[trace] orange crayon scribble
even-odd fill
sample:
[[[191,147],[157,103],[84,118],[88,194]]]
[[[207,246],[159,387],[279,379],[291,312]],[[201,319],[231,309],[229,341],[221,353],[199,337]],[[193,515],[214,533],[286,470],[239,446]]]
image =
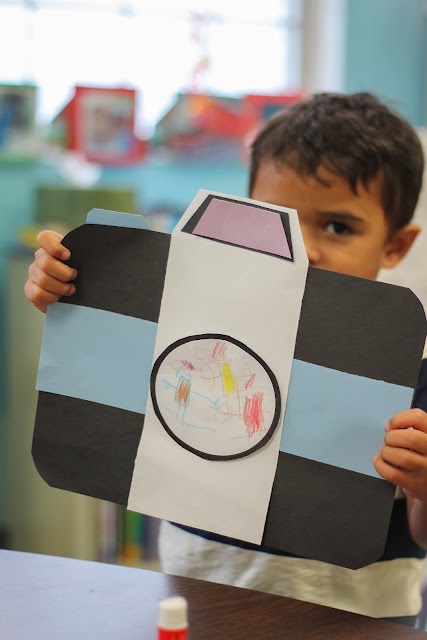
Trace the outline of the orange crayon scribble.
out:
[[[257,374],[253,373],[248,380],[245,385],[245,390],[251,388],[255,380],[256,375]]]
[[[182,406],[187,406],[189,401],[190,387],[190,382],[184,378],[181,378],[178,383],[175,395],[175,401]]]
[[[263,427],[263,412],[262,410],[263,394],[258,392],[251,398],[246,397],[243,413],[243,418],[247,431],[248,436],[251,437],[255,433],[261,431]]]
[[[221,370],[222,379],[224,392],[226,396],[230,396],[234,394],[238,389],[238,384],[233,372],[228,362],[224,362],[222,365]]]

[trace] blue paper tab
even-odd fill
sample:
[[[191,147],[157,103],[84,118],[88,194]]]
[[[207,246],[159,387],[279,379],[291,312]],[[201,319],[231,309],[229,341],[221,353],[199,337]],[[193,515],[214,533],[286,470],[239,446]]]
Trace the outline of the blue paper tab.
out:
[[[98,209],[92,209],[87,216],[86,224],[95,224],[128,228],[144,229],[148,230],[149,228],[145,220],[142,216],[135,214],[125,213],[108,210]]]

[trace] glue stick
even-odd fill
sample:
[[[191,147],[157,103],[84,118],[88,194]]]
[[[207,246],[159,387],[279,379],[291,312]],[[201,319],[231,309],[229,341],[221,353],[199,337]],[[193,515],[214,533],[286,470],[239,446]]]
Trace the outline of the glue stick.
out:
[[[187,618],[187,601],[182,597],[176,596],[160,601],[159,608],[158,631],[158,640],[187,640],[188,623]]]

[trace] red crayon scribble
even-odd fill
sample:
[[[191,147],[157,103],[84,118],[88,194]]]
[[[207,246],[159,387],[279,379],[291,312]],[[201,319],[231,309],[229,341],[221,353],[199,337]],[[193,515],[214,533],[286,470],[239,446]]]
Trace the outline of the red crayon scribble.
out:
[[[226,347],[226,343],[218,341],[215,346],[211,354],[211,358],[214,359],[217,357],[221,359],[221,360],[224,358],[225,354]]]
[[[243,413],[243,418],[247,431],[248,436],[251,437],[255,433],[261,431],[263,426],[263,414],[262,409],[263,393],[258,392],[251,398],[246,397]]]
[[[248,381],[246,382],[245,386],[245,390],[246,390],[252,387],[253,383],[254,383],[256,374],[254,372],[250,377]]]
[[[182,360],[182,364],[191,370],[194,370],[194,365],[190,362],[186,360]]]

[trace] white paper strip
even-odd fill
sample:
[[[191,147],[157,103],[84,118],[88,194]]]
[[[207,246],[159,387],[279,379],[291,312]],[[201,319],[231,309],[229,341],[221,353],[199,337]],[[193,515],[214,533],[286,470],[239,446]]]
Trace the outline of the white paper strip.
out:
[[[155,362],[162,354],[161,363],[157,362],[152,388],[160,421],[149,396],[143,431],[136,459],[128,505],[132,510],[254,543],[261,543],[277,461],[285,406],[308,263],[295,211],[274,207],[270,209],[289,212],[294,262],[181,232],[182,228],[206,198],[209,192],[201,191],[192,202],[172,236],[155,349]],[[263,441],[276,406],[272,380],[277,380],[281,397],[279,422],[271,438]],[[187,338],[201,335],[228,336],[232,339],[206,338],[197,344]],[[255,202],[240,198],[232,198],[238,202]],[[236,439],[226,429],[227,420]],[[204,409],[210,417],[204,421]]]

